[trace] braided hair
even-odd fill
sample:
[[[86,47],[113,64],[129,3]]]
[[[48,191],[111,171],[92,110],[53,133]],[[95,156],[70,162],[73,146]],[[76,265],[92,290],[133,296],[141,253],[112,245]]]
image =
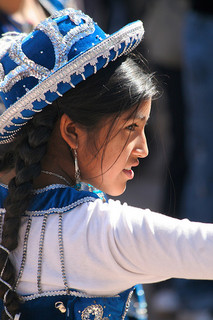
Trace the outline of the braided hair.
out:
[[[4,303],[4,311],[2,316],[2,320],[11,319],[15,316],[19,309],[20,300],[17,294],[13,289],[16,282],[14,267],[8,257],[8,253],[18,247],[18,236],[21,219],[21,215],[25,212],[29,205],[31,199],[33,187],[33,180],[41,174],[41,161],[47,151],[47,145],[55,123],[58,117],[57,109],[52,107],[47,107],[43,112],[35,116],[23,129],[20,135],[17,137],[16,142],[5,154],[2,158],[1,165],[5,169],[8,158],[10,161],[10,168],[15,164],[16,175],[10,182],[8,186],[8,195],[5,201],[4,206],[6,210],[2,232],[2,237],[0,249],[0,267],[1,273],[0,292],[0,296]]]

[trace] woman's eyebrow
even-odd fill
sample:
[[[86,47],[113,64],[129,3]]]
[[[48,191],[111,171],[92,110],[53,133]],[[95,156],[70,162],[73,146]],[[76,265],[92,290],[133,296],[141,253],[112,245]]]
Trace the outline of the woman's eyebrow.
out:
[[[144,121],[144,120],[148,121],[149,117],[148,115],[148,119],[145,115],[141,114],[136,114],[134,115],[130,116],[132,117],[128,117],[124,120],[128,121],[131,120],[139,120]]]

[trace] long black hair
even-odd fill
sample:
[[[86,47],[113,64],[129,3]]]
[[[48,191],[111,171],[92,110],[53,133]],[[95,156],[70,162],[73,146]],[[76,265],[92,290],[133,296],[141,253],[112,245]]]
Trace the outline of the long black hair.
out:
[[[27,210],[31,200],[33,188],[33,181],[41,174],[41,162],[47,151],[47,145],[56,122],[61,115],[65,113],[75,122],[80,124],[86,128],[90,133],[98,130],[100,121],[108,116],[114,115],[114,121],[124,112],[138,106],[142,102],[156,95],[156,90],[152,75],[144,71],[144,64],[138,54],[132,53],[109,64],[106,68],[101,70],[66,93],[33,117],[22,129],[15,140],[2,151],[0,147],[0,171],[6,169],[8,163],[6,159],[10,159],[10,163],[9,168],[15,167],[15,177],[9,182],[8,189],[8,195],[4,202],[4,206],[6,211],[2,228],[0,255],[0,272],[2,272],[0,286],[0,297],[4,300],[4,304],[7,312],[13,316],[18,313],[20,301],[16,292],[12,290],[15,285],[15,269],[11,262],[5,249],[12,251],[16,249],[18,244],[18,237],[21,219],[22,214]],[[10,319],[4,310],[2,317],[3,320]]]

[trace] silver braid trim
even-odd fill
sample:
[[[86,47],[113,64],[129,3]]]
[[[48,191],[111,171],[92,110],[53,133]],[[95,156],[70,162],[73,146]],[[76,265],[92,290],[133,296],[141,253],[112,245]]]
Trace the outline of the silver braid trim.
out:
[[[0,277],[0,282],[1,282],[6,286],[12,291],[13,290],[12,286],[1,278]]]
[[[26,261],[27,253],[27,248],[29,235],[32,222],[32,217],[29,217],[28,220],[25,234],[24,239],[23,251],[21,264],[19,272],[14,289],[15,291],[19,283],[23,273]]]
[[[2,278],[4,272],[8,261],[8,255],[5,261],[4,265],[1,271],[0,278]]]
[[[73,291],[70,289],[68,294],[66,290],[59,290],[42,292],[41,294],[34,294],[22,296],[21,297],[23,301],[29,301],[42,297],[47,297],[58,296],[62,295],[65,296],[67,295],[77,297],[92,298],[96,298],[100,297],[104,298],[105,296],[106,298],[109,296],[107,296],[89,295],[83,292],[77,291]],[[119,293],[118,295],[113,296],[115,297],[119,297]]]
[[[66,275],[64,259],[64,255],[63,238],[63,214],[59,214],[58,229],[58,233],[59,249],[60,261],[61,265],[61,269],[62,277],[65,289],[68,294],[69,294],[69,289]]]
[[[28,216],[31,215],[37,217],[56,213],[56,214],[61,213],[65,213],[84,203],[89,202],[93,202],[98,199],[97,198],[88,196],[78,200],[66,206],[59,208],[51,208],[47,210],[31,211],[26,211],[24,215],[24,216]]]
[[[7,248],[2,245],[0,245],[0,248],[5,251],[9,256],[10,252]]]
[[[42,265],[43,253],[43,249],[44,241],[46,226],[48,215],[47,213],[46,213],[43,218],[43,221],[41,230],[39,246],[38,262],[37,275],[37,283],[38,293],[42,293],[41,282]]]

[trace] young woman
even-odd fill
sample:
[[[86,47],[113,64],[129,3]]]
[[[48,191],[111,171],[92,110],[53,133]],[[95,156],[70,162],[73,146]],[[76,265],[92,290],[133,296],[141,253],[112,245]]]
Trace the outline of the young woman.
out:
[[[181,221],[114,201],[106,202],[101,192],[116,196],[124,192],[127,181],[134,178],[133,168],[139,164],[139,159],[149,155],[145,134],[145,126],[150,115],[151,101],[156,92],[151,75],[145,73],[143,64],[136,53],[131,53],[143,37],[143,27],[140,21],[130,24],[110,36],[105,34],[90,18],[79,11],[67,9],[42,22],[31,35],[9,35],[2,40],[0,57],[1,95],[7,109],[0,117],[1,171],[8,170],[13,177],[7,186],[2,183],[0,205],[2,231],[0,251],[0,293],[4,306],[2,319],[79,319],[114,320],[125,318],[130,297],[136,284],[163,280],[172,277],[213,279],[212,254],[213,225]]]

